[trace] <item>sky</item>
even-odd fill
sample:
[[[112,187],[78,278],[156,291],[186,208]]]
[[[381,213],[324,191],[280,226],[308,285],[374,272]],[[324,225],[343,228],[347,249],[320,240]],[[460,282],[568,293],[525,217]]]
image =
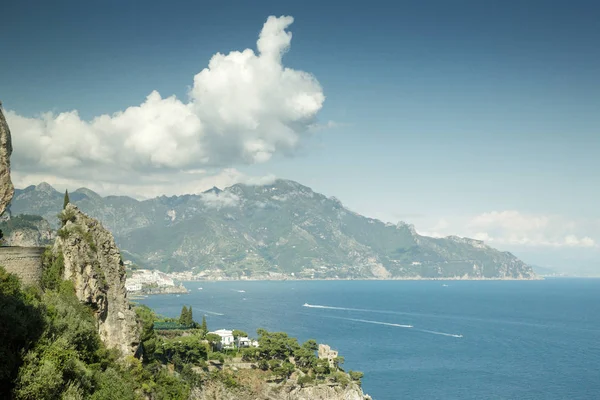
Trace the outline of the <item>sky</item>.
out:
[[[341,2],[303,1],[208,2],[198,1],[105,1],[98,3],[59,1],[15,1],[3,5],[0,29],[0,95],[13,137],[12,175],[17,188],[46,181],[60,190],[88,187],[104,195],[123,194],[138,198],[200,192],[215,185],[222,188],[238,182],[261,185],[275,178],[292,179],[342,201],[351,210],[389,222],[412,222],[419,233],[435,236],[456,235],[478,238],[497,248],[515,253],[527,262],[558,269],[600,274],[600,51],[600,3],[593,1],[537,1],[455,0]]]

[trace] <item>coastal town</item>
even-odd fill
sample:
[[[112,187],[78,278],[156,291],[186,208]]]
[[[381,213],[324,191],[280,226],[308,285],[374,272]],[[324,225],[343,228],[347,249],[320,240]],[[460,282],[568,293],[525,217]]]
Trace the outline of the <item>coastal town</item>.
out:
[[[166,273],[156,270],[140,269],[136,268],[131,261],[124,261],[127,275],[126,279],[125,288],[127,292],[136,295],[165,294],[185,294],[189,292],[182,283],[178,283]]]

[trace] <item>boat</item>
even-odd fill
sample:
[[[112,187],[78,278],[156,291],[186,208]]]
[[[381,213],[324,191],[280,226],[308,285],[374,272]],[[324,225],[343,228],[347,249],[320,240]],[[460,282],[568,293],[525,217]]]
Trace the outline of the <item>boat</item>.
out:
[[[302,306],[306,307],[310,307],[311,306],[307,303],[306,303]]]
[[[447,284],[443,284],[442,287],[448,287],[448,285]]]

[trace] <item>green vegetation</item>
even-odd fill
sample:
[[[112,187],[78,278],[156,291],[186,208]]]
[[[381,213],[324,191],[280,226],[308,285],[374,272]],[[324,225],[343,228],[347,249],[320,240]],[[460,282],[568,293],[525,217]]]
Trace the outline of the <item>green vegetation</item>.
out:
[[[39,294],[32,290],[22,291],[17,277],[7,272],[0,266],[0,361],[0,393],[10,393],[15,383],[19,369],[23,363],[23,356],[34,346],[44,329],[44,317],[39,305]]]
[[[190,305],[189,309],[184,305],[182,309],[181,314],[179,318],[179,324],[186,327],[195,327],[195,323],[193,320],[193,313],[192,308]]]
[[[213,333],[209,333],[205,335],[205,339],[207,340],[211,347],[211,350],[214,352],[216,350],[217,346],[221,341],[221,337],[218,335]]]
[[[145,351],[144,363],[132,357],[119,361],[116,353],[105,348],[99,337],[91,309],[77,300],[72,282],[55,279],[55,274],[48,273],[44,289],[37,289],[33,287],[21,288],[20,280],[0,267],[0,360],[0,392],[4,398],[23,399],[80,399],[87,398],[97,400],[122,399],[141,399],[149,396],[154,399],[188,399],[191,387],[182,376],[177,376],[153,359],[157,339],[152,327],[154,315],[149,309],[141,307],[135,310],[144,324],[142,340]],[[203,359],[203,353],[165,346],[167,351],[189,360]],[[56,268],[61,264],[59,257],[53,257],[47,252],[44,256],[47,272],[47,264]]]
[[[360,380],[362,379],[364,375],[362,372],[349,370],[348,373],[350,377],[353,381],[357,381],[360,385]]]
[[[58,215],[58,217],[61,223],[62,228],[63,227],[65,226],[67,222],[75,222],[76,214],[76,212],[71,209],[63,209]]]
[[[208,330],[206,318],[207,317],[203,316],[201,326],[201,328],[200,328],[204,335],[206,335],[208,332]]]
[[[248,334],[245,332],[240,330],[234,329],[232,332],[233,337],[236,339],[240,338],[241,337],[248,337]]]
[[[62,280],[64,268],[64,257],[62,253],[54,255],[48,246],[42,255],[42,266],[41,287],[45,290],[57,290]]]
[[[269,332],[263,329],[257,330],[259,347],[241,349],[241,359],[235,349],[216,350],[221,340],[220,336],[208,333],[205,318],[202,325],[195,324],[179,330],[159,330],[155,327],[169,322],[178,324],[178,320],[162,318],[145,306],[139,305],[134,308],[142,327],[139,359],[130,356],[120,360],[116,351],[106,349],[99,337],[92,310],[77,299],[72,282],[60,280],[63,257],[48,250],[44,254],[44,274],[42,288],[22,288],[18,278],[0,268],[0,354],[0,392],[15,400],[37,399],[48,400],[71,399],[92,399],[97,400],[124,399],[187,400],[193,389],[217,383],[232,390],[249,390],[247,386],[258,387],[267,381],[284,382],[290,378],[296,379],[299,385],[304,386],[326,382],[344,387],[353,382],[360,383],[361,372],[346,373],[340,368],[330,368],[327,360],[321,360],[316,357],[317,343],[313,339],[301,344],[283,332]],[[255,369],[235,372],[227,367],[240,360],[251,363]],[[191,307],[183,307],[181,319],[187,323],[192,316]],[[235,330],[235,338],[248,336],[246,332]],[[335,364],[340,365],[343,360],[340,356]]]

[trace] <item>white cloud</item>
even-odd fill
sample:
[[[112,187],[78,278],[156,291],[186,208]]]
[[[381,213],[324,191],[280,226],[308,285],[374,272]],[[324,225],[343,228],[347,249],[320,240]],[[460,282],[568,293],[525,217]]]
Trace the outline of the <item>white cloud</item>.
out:
[[[493,211],[469,217],[441,218],[430,226],[419,233],[429,236],[440,237],[455,234],[481,240],[493,246],[507,247],[525,247],[588,248],[597,247],[600,236],[600,224],[594,224],[587,220],[576,220],[557,215],[539,215],[527,214],[513,210]]]
[[[13,135],[13,170],[19,172],[22,180],[31,180],[34,176],[49,175],[65,182],[84,182],[113,187],[135,183],[142,177],[153,184],[166,186],[184,172],[201,176],[206,168],[227,168],[237,164],[264,163],[277,154],[288,154],[297,148],[316,123],[316,115],[322,108],[325,98],[319,82],[309,73],[284,67],[281,58],[290,48],[292,33],[285,31],[294,21],[289,16],[271,17],[265,22],[257,42],[257,54],[251,49],[214,55],[207,66],[194,77],[187,103],[173,96],[164,98],[156,91],[152,91],[143,103],[110,115],[102,115],[87,121],[81,119],[76,110],[56,114],[46,113],[34,118],[24,117],[8,110],[6,116]]]

